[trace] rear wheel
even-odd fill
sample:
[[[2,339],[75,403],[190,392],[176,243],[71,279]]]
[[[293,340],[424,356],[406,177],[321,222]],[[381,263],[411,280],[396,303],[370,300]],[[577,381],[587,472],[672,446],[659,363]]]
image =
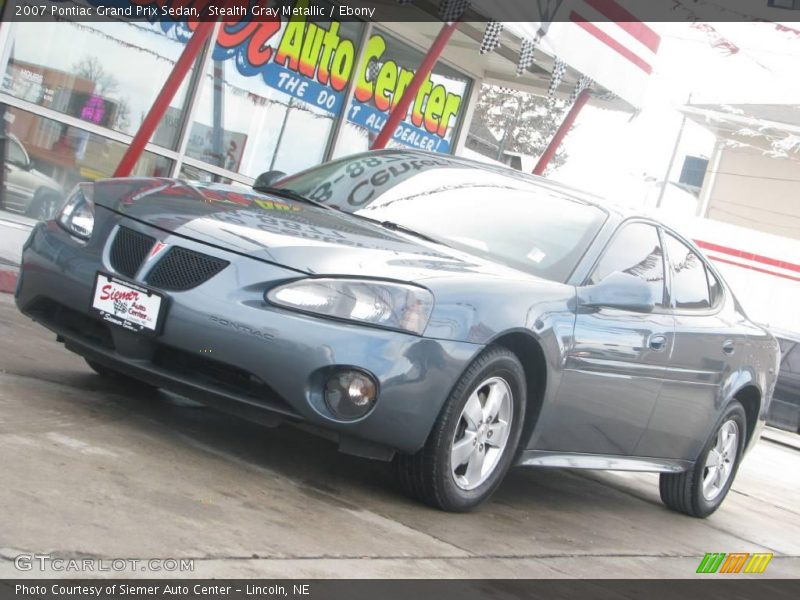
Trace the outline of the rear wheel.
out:
[[[133,386],[143,389],[150,389],[155,390],[157,387],[129,376],[109,367],[91,360],[85,359],[86,362],[93,371],[104,378],[117,383]]]
[[[703,449],[693,469],[687,472],[672,474],[660,474],[660,494],[663,502],[671,509],[696,517],[704,518],[716,511],[723,501],[729,491],[739,467],[745,446],[746,414],[740,402],[734,400],[726,410]]]
[[[413,455],[399,455],[396,460],[401,484],[410,495],[434,507],[451,511],[465,511],[476,507],[490,497],[500,483],[512,463],[521,433],[525,410],[526,387],[523,367],[513,353],[501,347],[492,347],[483,352],[464,373],[452,391],[423,449]]]

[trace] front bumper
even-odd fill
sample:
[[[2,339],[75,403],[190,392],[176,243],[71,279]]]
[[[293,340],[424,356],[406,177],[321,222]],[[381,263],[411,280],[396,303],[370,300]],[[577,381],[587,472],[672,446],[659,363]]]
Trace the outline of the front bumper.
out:
[[[305,422],[336,434],[344,450],[370,455],[369,445],[412,453],[423,445],[453,385],[483,346],[460,342],[438,340],[303,315],[268,305],[263,300],[264,291],[276,282],[298,277],[298,272],[181,238],[99,208],[106,218],[87,245],[75,241],[52,222],[37,225],[26,244],[16,299],[19,310],[55,332],[70,350],[132,376],[245,417],[267,423],[283,418]],[[91,295],[97,271],[113,273],[106,245],[118,223],[152,236],[161,241],[225,259],[231,264],[205,283],[184,292],[166,292],[168,305],[161,333],[155,337],[139,335],[105,323],[90,311]],[[321,395],[327,371],[339,366],[357,367],[371,373],[379,383],[380,393],[374,409],[359,421],[339,421],[327,408]]]

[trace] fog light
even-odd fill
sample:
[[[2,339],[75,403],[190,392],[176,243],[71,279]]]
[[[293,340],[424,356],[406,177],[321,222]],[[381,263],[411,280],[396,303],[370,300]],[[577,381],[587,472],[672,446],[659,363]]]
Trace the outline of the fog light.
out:
[[[368,375],[360,371],[349,370],[335,372],[327,382],[325,388],[325,402],[332,412],[338,417],[344,419],[355,419],[367,414],[374,404],[377,396],[377,386],[374,380]]]

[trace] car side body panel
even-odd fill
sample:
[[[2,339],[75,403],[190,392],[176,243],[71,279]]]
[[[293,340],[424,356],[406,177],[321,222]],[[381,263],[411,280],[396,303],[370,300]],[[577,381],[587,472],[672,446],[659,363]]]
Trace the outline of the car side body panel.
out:
[[[669,313],[632,315],[604,309],[579,307],[577,290],[623,218],[613,211],[566,283],[548,281],[494,262],[312,205],[230,189],[223,193],[166,179],[134,178],[95,183],[95,232],[87,244],[74,240],[53,221],[36,226],[25,249],[17,302],[21,310],[62,336],[73,350],[182,393],[197,391],[221,402],[258,408],[332,432],[341,438],[361,440],[410,454],[421,449],[457,379],[486,346],[522,332],[540,347],[546,379],[542,396],[528,398],[541,406],[535,427],[526,429],[519,461],[552,466],[617,465],[604,467],[675,471],[689,467],[725,404],[749,385],[760,395],[759,418],[763,420],[774,385],[777,343],[771,336],[748,321],[730,293],[720,313],[685,322]],[[158,338],[145,338],[110,326],[110,344],[95,343],[46,307],[54,303],[76,314],[77,323],[91,319],[91,292],[98,272],[113,272],[108,250],[120,225],[139,231],[165,244],[224,259],[230,266],[191,290],[166,293],[168,317]],[[286,310],[265,302],[265,291],[280,283],[308,276],[379,278],[412,283],[430,289],[436,301],[427,327],[421,336]],[[351,366],[374,374],[380,390],[374,411],[350,423],[333,417],[321,397],[329,369]],[[219,366],[264,384],[270,393],[261,398],[233,391],[211,376]],[[197,385],[161,359],[174,356],[209,369],[196,369]],[[652,333],[663,334],[668,345],[655,355],[646,349]],[[151,265],[143,265],[133,279],[144,286]],[[730,338],[736,348],[732,356],[720,356],[722,345]],[[540,356],[519,356],[528,367]]]

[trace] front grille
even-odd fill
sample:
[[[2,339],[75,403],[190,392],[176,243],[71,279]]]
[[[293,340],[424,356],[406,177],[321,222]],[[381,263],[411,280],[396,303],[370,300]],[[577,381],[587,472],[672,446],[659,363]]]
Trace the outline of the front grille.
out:
[[[208,280],[227,266],[230,262],[180,247],[175,246],[170,249],[147,276],[147,283],[164,290],[181,291],[193,288]]]
[[[110,252],[110,262],[115,271],[128,277],[134,276],[147,256],[155,242],[155,238],[125,227],[120,227],[113,241]]]
[[[259,377],[241,368],[169,346],[159,345],[152,360],[154,365],[169,372],[173,376],[189,379],[195,384],[203,384],[238,396],[250,398],[285,413],[294,412],[286,402],[282,400],[274,390]]]

